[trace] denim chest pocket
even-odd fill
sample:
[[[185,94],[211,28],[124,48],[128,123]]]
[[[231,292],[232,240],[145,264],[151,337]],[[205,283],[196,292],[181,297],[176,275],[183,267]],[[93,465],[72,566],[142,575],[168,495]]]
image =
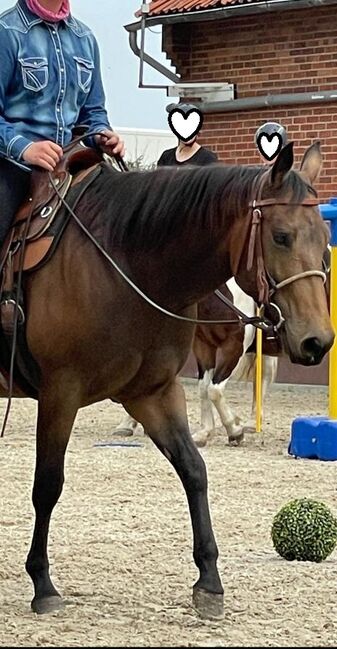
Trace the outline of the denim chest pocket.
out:
[[[48,61],[46,57],[30,57],[26,58],[20,58],[19,61],[21,68],[23,83],[25,88],[34,92],[38,92],[42,90],[47,86],[49,77],[48,66]]]
[[[76,56],[74,56],[75,64],[76,62],[78,84],[81,90],[86,93],[89,93],[91,86],[92,77],[94,68],[94,64],[93,61]]]

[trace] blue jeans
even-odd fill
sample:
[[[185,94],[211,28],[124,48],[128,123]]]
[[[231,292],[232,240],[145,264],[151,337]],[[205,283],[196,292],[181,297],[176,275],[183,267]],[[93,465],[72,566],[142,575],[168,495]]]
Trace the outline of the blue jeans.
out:
[[[16,213],[18,209],[29,193],[31,173],[27,171],[25,171],[8,160],[0,158],[0,246],[2,245],[7,235]]]

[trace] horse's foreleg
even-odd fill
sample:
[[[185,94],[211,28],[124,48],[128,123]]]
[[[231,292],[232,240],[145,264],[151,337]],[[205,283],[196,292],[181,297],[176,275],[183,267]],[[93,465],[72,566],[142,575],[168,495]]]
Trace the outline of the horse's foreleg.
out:
[[[214,414],[213,416],[212,404],[208,395],[208,389],[213,377],[214,371],[213,369],[204,371],[203,377],[199,379],[198,386],[200,402],[200,429],[193,434],[193,439],[199,447],[205,446],[211,434],[215,427]]]
[[[209,509],[207,491],[207,476],[205,464],[191,437],[188,425],[184,393],[182,387],[178,384],[174,384],[165,393],[135,402],[124,404],[129,413],[143,424],[145,432],[149,435],[159,449],[172,464],[181,480],[187,496],[192,524],[194,541],[193,556],[200,573],[199,579],[194,586],[193,593],[193,601],[200,615],[209,619],[221,617],[223,610],[223,590],[217,567],[218,550],[213,533]]]
[[[61,607],[62,601],[49,576],[49,565],[47,547],[49,524],[52,511],[61,493],[64,479],[64,455],[78,407],[73,397],[58,390],[63,385],[58,379],[48,391],[42,391],[39,399],[37,429],[36,469],[33,490],[33,502],[36,516],[32,542],[26,563],[26,569],[34,584],[35,595],[31,604],[33,611],[37,613],[45,613]]]

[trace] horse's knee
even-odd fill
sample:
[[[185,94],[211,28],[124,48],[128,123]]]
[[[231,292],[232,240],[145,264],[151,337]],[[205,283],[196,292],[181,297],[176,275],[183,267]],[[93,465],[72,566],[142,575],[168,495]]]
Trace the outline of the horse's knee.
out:
[[[197,448],[194,455],[188,459],[189,460],[185,463],[183,471],[181,476],[185,478],[185,483],[189,490],[196,492],[202,492],[206,491],[207,487],[207,475],[206,466],[204,461]]]

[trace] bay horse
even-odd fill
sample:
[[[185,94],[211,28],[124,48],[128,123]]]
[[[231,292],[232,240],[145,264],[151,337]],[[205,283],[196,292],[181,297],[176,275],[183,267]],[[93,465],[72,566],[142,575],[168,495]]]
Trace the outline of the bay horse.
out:
[[[221,300],[216,293],[212,293],[199,301],[197,309],[197,319],[223,319],[223,324],[197,324],[193,339],[191,360],[195,359],[197,364],[200,417],[200,427],[191,434],[198,447],[205,446],[215,432],[214,410],[218,413],[229,443],[238,444],[242,442],[246,433],[256,433],[255,368],[256,357],[255,340],[256,328],[251,324],[243,325],[239,318],[235,316],[228,305]],[[253,395],[250,419],[245,422],[241,417],[233,412],[226,399],[226,387],[229,380],[253,381]],[[262,406],[269,386],[276,378],[278,360],[281,350],[278,337],[269,338],[263,331],[262,380]],[[256,310],[255,301],[239,287],[233,277],[225,283],[219,287],[221,295],[228,299],[247,316],[254,317]],[[123,436],[133,436],[141,426],[127,414],[124,414],[120,422],[114,431],[114,435]]]
[[[285,319],[282,330],[282,345],[293,362],[311,365],[319,363],[332,345],[334,338],[326,302],[321,261],[329,234],[318,210],[316,194],[312,186],[319,173],[322,161],[319,145],[315,144],[306,151],[300,172],[293,170],[293,143],[282,149],[272,168],[215,165],[210,168],[162,168],[154,171],[121,173],[102,163],[100,173],[78,202],[76,214],[128,277],[154,302],[183,318],[194,318],[199,301],[233,276],[244,291],[258,302],[267,301],[271,292]],[[81,408],[108,398],[121,403],[127,412],[142,424],[147,434],[176,470],[186,492],[193,530],[193,557],[200,574],[193,588],[193,604],[201,616],[215,619],[223,613],[223,588],[217,567],[218,550],[213,532],[208,502],[206,467],[189,431],[184,393],[177,377],[190,351],[195,324],[165,315],[144,300],[126,281],[81,229],[73,216],[48,264],[24,276],[27,345],[39,368],[36,465],[32,498],[35,511],[35,527],[25,567],[34,584],[33,611],[42,614],[62,607],[62,598],[50,579],[47,546],[51,513],[61,493],[64,479],[64,456],[77,412]],[[69,191],[72,197],[82,190],[80,184]]]

